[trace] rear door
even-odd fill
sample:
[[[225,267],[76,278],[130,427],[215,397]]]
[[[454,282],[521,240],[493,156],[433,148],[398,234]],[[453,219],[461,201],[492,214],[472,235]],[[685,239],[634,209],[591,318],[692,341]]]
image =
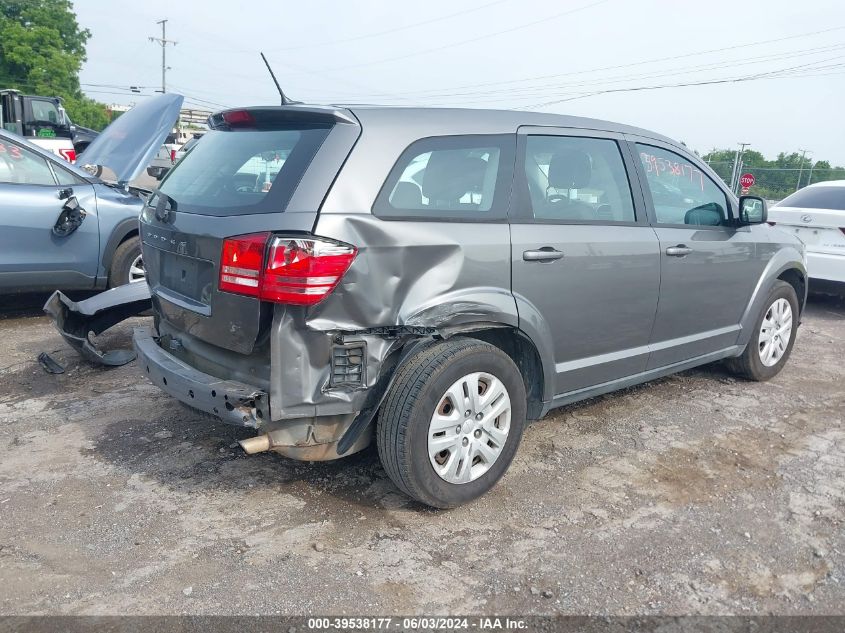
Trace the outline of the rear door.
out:
[[[99,250],[99,232],[96,202],[93,186],[24,146],[0,136],[0,269],[0,284],[5,288],[30,289],[80,287],[92,287],[96,276]],[[84,219],[77,229],[66,235],[55,235],[53,229],[70,195],[74,196],[85,211]]]
[[[709,170],[694,158],[667,144],[648,139],[636,139],[632,148],[638,158],[637,163],[651,220],[660,241],[661,275],[660,298],[651,341],[652,354],[648,364],[649,370],[722,350],[736,344],[740,329],[740,321],[765,264],[757,251],[750,227],[736,227],[732,200],[724,186],[711,177]]]
[[[530,324],[553,350],[556,372],[556,395],[572,392],[644,371],[648,360],[648,344],[658,300],[660,256],[655,232],[649,227],[638,187],[631,188],[629,176],[635,168],[626,146],[619,135],[590,131],[520,128],[517,191],[511,222],[513,291],[517,301],[521,324]]]

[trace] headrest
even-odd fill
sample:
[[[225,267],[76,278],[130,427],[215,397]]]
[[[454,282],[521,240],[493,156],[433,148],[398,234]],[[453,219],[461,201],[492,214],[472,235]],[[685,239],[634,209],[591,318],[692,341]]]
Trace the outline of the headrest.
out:
[[[578,189],[588,186],[591,178],[592,165],[589,155],[578,149],[567,149],[553,154],[549,166],[549,172],[548,176],[549,186],[558,189]]]
[[[450,201],[456,201],[469,191],[480,191],[484,182],[484,177],[487,167],[487,162],[481,158],[467,156],[464,150],[439,150],[431,153],[423,175],[422,194],[431,200]]]
[[[390,202],[393,207],[400,209],[420,209],[423,205],[422,194],[419,186],[411,182],[403,181],[399,181],[396,185],[390,197]]]

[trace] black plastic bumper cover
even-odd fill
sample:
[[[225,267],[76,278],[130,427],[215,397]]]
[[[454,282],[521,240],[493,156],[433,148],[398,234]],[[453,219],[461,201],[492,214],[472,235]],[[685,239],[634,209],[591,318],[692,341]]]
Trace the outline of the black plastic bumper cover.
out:
[[[138,364],[142,372],[157,386],[172,396],[191,407],[218,417],[225,423],[251,428],[259,428],[264,420],[269,420],[269,401],[267,393],[241,382],[220,379],[199,371],[166,352],[157,343],[150,328],[135,328],[133,335],[133,342],[138,358]]]
[[[104,352],[98,349],[89,339],[89,333],[99,334],[125,319],[138,315],[151,308],[151,298],[149,286],[144,282],[137,282],[115,288],[98,294],[84,301],[74,302],[58,290],[54,292],[45,304],[43,309],[53,320],[55,326],[66,341],[84,358],[92,363],[110,366],[118,366],[126,364],[135,358],[135,353],[131,350],[112,350]]]

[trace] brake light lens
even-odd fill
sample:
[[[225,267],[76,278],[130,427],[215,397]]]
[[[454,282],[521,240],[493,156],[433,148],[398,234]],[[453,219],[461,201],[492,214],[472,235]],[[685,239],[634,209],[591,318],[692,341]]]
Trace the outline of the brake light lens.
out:
[[[270,237],[270,233],[258,233],[226,239],[223,244],[220,269],[219,290],[258,297],[260,293],[260,279],[263,266],[265,246]]]
[[[255,127],[255,120],[252,114],[246,110],[233,110],[231,111],[224,112],[222,116],[225,123],[230,127]]]
[[[231,238],[224,241],[221,260],[219,287],[221,291],[254,296],[266,301],[297,305],[315,305],[327,297],[336,287],[353,262],[357,252],[356,247],[317,238],[300,238],[276,236],[269,233],[260,233]]]

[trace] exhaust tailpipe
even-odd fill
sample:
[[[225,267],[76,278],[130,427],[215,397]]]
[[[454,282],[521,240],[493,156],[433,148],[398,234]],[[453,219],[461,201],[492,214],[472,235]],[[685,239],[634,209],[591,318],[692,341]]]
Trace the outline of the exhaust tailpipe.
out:
[[[248,454],[253,454],[263,452],[270,450],[272,443],[270,436],[267,433],[239,441],[239,443],[243,449]]]

